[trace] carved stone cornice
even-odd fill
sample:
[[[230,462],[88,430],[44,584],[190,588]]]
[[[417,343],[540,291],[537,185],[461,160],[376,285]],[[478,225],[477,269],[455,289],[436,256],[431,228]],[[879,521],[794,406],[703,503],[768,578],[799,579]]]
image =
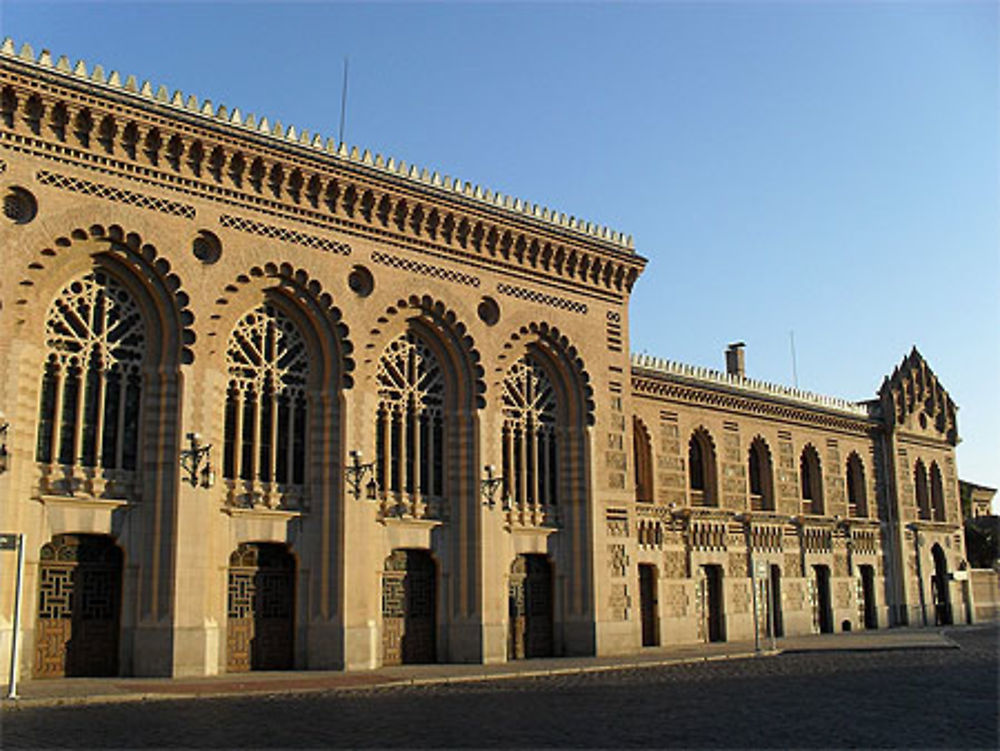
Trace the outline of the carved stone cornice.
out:
[[[42,55],[35,61],[32,54],[15,55],[9,43],[0,52],[0,84],[3,90],[0,141],[11,148],[142,183],[268,213],[283,219],[371,238],[421,252],[616,303],[624,300],[647,261],[635,253],[623,235],[453,180],[406,169],[393,162],[323,146],[315,141],[255,128],[236,113],[226,120],[207,103],[199,108],[160,91],[107,77],[97,66],[89,76],[82,62],[75,71]]]
[[[878,418],[856,415],[817,405],[809,405],[762,394],[749,394],[721,384],[705,382],[700,383],[664,373],[640,372],[633,368],[631,380],[634,395],[690,404],[734,413],[766,417],[788,422],[794,422],[847,432],[868,435],[881,428],[882,424]]]

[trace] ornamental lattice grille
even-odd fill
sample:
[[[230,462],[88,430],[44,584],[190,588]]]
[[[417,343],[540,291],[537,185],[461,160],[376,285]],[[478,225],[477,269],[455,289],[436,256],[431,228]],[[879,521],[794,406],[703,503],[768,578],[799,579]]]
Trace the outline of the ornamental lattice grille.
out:
[[[234,328],[227,347],[227,367],[230,378],[225,413],[224,476],[229,480],[245,480],[250,495],[242,499],[256,504],[257,493],[264,493],[272,484],[301,486],[305,481],[305,461],[307,410],[306,387],[309,375],[309,359],[306,341],[293,321],[279,309],[270,303],[264,303],[245,315]],[[269,499],[269,505],[287,505],[289,498]]]
[[[398,502],[395,510],[419,516],[434,512],[433,505],[443,494],[444,417],[443,413],[445,386],[444,375],[435,353],[417,336],[410,331],[389,344],[378,362],[377,379],[379,405],[376,417],[376,481],[384,504],[392,494]]]
[[[122,284],[102,270],[94,270],[66,285],[51,305],[45,323],[46,345],[49,353],[42,378],[36,458],[41,462],[57,461],[62,464],[134,470],[136,465],[141,386],[141,365],[145,355],[145,330],[141,311],[136,301]]]
[[[547,373],[537,362],[527,356],[513,363],[503,382],[503,409],[504,421],[502,433],[504,493],[516,507],[556,504],[558,491],[557,472],[558,459],[556,426],[558,405],[555,392]]]

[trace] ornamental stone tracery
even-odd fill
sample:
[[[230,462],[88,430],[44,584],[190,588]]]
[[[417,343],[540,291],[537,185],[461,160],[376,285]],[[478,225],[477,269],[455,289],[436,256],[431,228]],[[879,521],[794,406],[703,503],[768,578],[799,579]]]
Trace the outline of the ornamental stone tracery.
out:
[[[136,469],[141,386],[141,367],[146,351],[145,327],[140,307],[124,285],[102,269],[95,269],[74,280],[62,289],[49,308],[45,323],[45,343],[49,352],[42,379],[36,459],[44,463],[55,462],[66,466],[99,467],[110,470],[132,470]],[[70,483],[65,489],[72,492],[76,483]]]
[[[444,412],[445,378],[437,356],[423,340],[411,331],[389,343],[379,360],[376,377],[379,404],[376,416],[376,482],[383,516],[403,516],[439,518],[443,512],[441,499],[444,493]]]
[[[502,412],[504,417],[502,435],[504,494],[513,517],[521,524],[541,524],[545,519],[546,507],[556,506],[558,494],[558,451],[557,428],[558,403],[553,385],[545,369],[527,354],[511,365],[503,381]]]
[[[274,304],[265,302],[244,315],[232,331],[226,352],[227,370],[230,377],[225,412],[224,476],[228,481],[228,503],[232,505],[298,508],[307,505],[304,497],[307,418],[307,386],[310,370],[306,341],[293,321]]]

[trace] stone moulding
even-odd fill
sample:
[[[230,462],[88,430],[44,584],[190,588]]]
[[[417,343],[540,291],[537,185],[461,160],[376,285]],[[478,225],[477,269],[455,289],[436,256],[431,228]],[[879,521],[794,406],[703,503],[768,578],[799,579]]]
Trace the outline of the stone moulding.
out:
[[[212,172],[216,183],[253,181],[255,165],[259,184],[267,183],[261,194],[271,192],[294,203],[327,201],[329,188],[334,188],[333,202],[352,218],[361,213],[369,224],[377,218],[387,227],[396,224],[402,233],[420,235],[509,260],[596,287],[629,291],[646,261],[635,253],[631,237],[527,202],[365,152],[286,129],[226,108],[168,91],[112,73],[107,76],[99,65],[90,70],[82,60],[73,68],[65,57],[54,63],[48,51],[36,56],[28,44],[18,52],[9,37],[0,48],[5,89],[5,119],[10,118],[9,130],[20,127],[19,106],[33,101],[33,112],[25,108],[23,118],[36,133],[43,127],[62,130],[64,141],[80,127],[79,117],[86,112],[86,147],[92,149],[102,136],[99,128],[110,122],[112,140],[125,131],[133,160],[141,163],[144,153],[155,165],[172,162],[178,174],[192,159],[192,148],[199,149],[197,171]]]

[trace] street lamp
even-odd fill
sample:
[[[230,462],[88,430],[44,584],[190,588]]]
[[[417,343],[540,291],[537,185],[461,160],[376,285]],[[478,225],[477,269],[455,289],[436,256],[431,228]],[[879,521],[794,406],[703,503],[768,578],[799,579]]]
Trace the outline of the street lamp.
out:
[[[191,432],[185,435],[189,443],[189,448],[180,450],[180,460],[181,468],[187,472],[187,481],[194,487],[210,488],[214,485],[215,475],[210,459],[211,444],[203,445],[199,433]]]
[[[486,477],[481,480],[481,494],[484,500],[482,504],[493,508],[495,504],[495,494],[497,489],[503,484],[504,480],[503,476],[494,476],[495,468],[493,465],[486,465],[485,468]]]
[[[352,461],[345,469],[345,478],[348,484],[350,492],[354,495],[355,499],[359,499],[361,495],[362,484],[366,476],[372,475],[365,487],[365,496],[367,500],[374,500],[376,496],[377,485],[374,476],[374,462],[362,463],[362,452],[358,450],[352,450],[348,453]]]

